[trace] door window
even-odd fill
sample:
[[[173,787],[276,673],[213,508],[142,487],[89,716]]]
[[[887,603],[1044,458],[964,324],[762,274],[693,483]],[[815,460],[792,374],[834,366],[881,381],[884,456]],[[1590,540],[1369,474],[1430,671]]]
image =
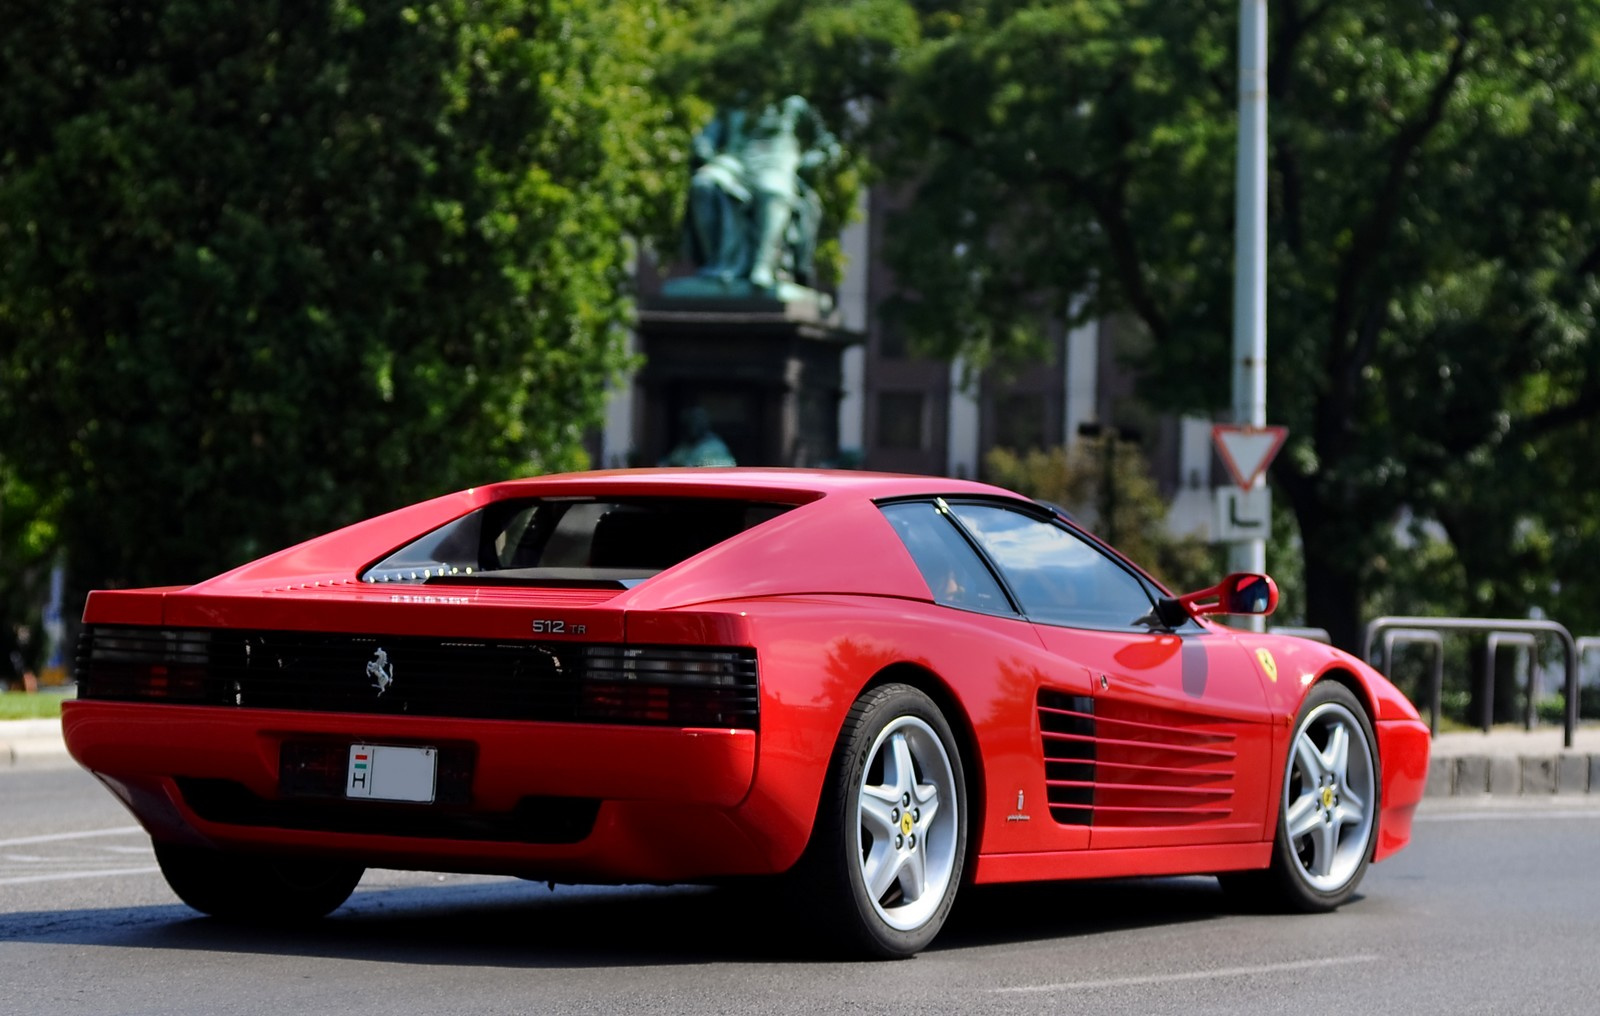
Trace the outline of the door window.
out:
[[[1083,537],[1060,525],[1010,508],[987,504],[953,503],[949,508],[994,561],[1025,615],[1038,622],[1086,628],[1146,630],[1147,626],[1135,623],[1151,611],[1154,602],[1137,576]]]

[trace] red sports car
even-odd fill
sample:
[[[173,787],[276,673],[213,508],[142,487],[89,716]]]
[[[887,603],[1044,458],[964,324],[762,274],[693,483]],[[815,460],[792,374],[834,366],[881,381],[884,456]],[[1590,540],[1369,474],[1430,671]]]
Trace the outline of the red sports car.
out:
[[[1214,615],[1270,613],[1278,593],[1268,577],[1233,574],[1209,590],[1177,597],[1057,511],[1001,489],[962,480],[840,472],[731,469],[594,472],[498,483],[439,498],[334,532],[190,587],[91,593],[78,654],[79,699],[63,709],[67,746],[149,829],[164,876],[185,903],[217,917],[278,920],[325,915],[348,898],[366,866],[504,874],[567,882],[679,882],[766,875],[796,886],[860,950],[890,957],[916,953],[938,933],[962,884],[1214,872],[1230,887],[1299,910],[1329,910],[1351,897],[1368,864],[1405,846],[1425,779],[1430,735],[1405,697],[1359,659],[1317,643],[1222,628]]]

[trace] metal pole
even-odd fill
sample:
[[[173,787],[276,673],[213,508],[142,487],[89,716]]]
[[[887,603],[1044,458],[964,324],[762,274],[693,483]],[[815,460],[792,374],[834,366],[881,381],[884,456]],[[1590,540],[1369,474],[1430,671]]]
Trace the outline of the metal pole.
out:
[[[1536,716],[1536,690],[1538,683],[1537,640],[1535,635],[1530,633],[1509,633],[1496,631],[1489,634],[1486,640],[1485,674],[1481,693],[1483,700],[1482,728],[1485,733],[1492,731],[1494,708],[1494,690],[1496,682],[1496,666],[1498,649],[1503,646],[1527,649],[1529,662],[1529,682],[1525,714],[1525,730],[1532,730]]]
[[[1236,243],[1233,338],[1233,413],[1235,422],[1259,426],[1266,425],[1266,310],[1265,289],[1266,231],[1266,55],[1267,21],[1266,0],[1240,0],[1239,56],[1238,61],[1239,123],[1236,183]],[[1235,571],[1262,572],[1266,570],[1265,539],[1257,538],[1233,544],[1230,557]],[[1254,630],[1264,630],[1263,618],[1250,618]]]

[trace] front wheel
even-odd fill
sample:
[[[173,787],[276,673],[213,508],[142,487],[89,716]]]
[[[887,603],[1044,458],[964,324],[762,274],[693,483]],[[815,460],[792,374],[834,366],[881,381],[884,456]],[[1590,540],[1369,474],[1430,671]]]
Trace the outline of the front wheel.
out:
[[[1300,912],[1329,911],[1346,902],[1354,893],[1370,862],[1376,837],[1380,782],[1374,735],[1363,708],[1347,687],[1326,681],[1311,690],[1302,706],[1288,750],[1271,867],[1265,871],[1225,876],[1222,884],[1270,905]]]
[[[870,954],[892,959],[914,955],[932,941],[946,920],[960,885],[967,847],[966,791],[960,755],[948,724],[935,704],[921,692],[907,685],[891,684],[867,691],[849,712],[830,773],[808,859],[824,890],[835,897],[827,913],[842,916],[848,941]]]
[[[263,857],[155,842],[154,849],[159,866],[171,889],[189,906],[213,917],[244,922],[283,923],[311,920],[324,916],[346,902],[364,873],[364,867],[351,863],[308,859]]]

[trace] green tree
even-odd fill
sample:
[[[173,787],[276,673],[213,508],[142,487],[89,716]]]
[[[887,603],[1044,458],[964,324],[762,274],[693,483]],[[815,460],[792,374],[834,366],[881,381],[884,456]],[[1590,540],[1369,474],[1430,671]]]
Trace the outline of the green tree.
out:
[[[6,490],[50,492],[39,520],[55,525],[83,581],[119,585],[192,580],[333,525],[486,479],[586,465],[581,434],[600,419],[604,386],[624,365],[632,236],[668,235],[681,192],[689,122],[656,79],[656,62],[680,44],[681,7],[666,0],[167,0],[146,4],[63,0],[10,7],[0,34],[0,467]]]
[[[1284,0],[1271,6],[1269,48],[1269,417],[1292,431],[1271,478],[1294,515],[1303,547],[1307,621],[1355,645],[1365,603],[1382,592],[1402,507],[1443,522],[1478,507],[1477,526],[1451,533],[1471,589],[1491,582],[1525,613],[1530,593],[1516,542],[1572,515],[1575,477],[1545,451],[1600,415],[1600,333],[1595,320],[1600,235],[1600,5],[1593,0],[1465,0],[1399,5],[1378,0]],[[835,45],[827,74],[883,173],[910,193],[887,238],[890,261],[911,291],[893,310],[931,350],[981,363],[1035,357],[1045,316],[1074,321],[1121,313],[1137,321],[1147,339],[1139,366],[1143,394],[1165,408],[1219,414],[1229,405],[1236,79],[1237,4],[1198,0],[845,0],[804,4],[775,0],[750,11],[740,23],[786,53],[814,50],[829,24],[849,20],[866,37]],[[1517,485],[1501,479],[1515,462]]]

